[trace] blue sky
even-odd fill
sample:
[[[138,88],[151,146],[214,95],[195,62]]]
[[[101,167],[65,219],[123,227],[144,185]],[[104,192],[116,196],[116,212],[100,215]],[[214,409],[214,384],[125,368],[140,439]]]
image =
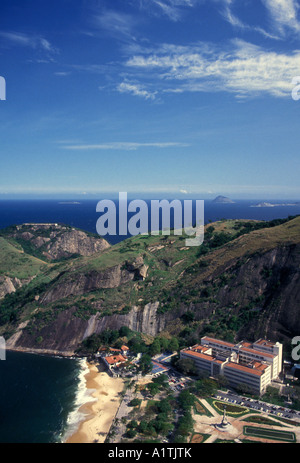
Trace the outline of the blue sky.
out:
[[[189,195],[206,199],[221,194],[235,198],[300,199],[299,167],[300,129],[300,102],[292,99],[293,78],[300,75],[300,2],[293,0],[25,0],[1,0],[0,45],[0,75],[6,80],[6,100],[0,100],[0,194],[4,197],[28,195],[52,195],[102,198],[101,194],[113,195],[122,190],[136,196],[154,195],[178,197]]]

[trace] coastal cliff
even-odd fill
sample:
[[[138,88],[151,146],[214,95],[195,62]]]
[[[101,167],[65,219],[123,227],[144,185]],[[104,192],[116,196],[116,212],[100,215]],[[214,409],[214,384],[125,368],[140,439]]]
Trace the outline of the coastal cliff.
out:
[[[299,303],[300,299],[300,217],[271,223],[249,221],[220,221],[206,227],[204,244],[200,247],[185,247],[181,236],[137,236],[89,255],[71,257],[55,263],[43,263],[34,277],[30,276],[26,284],[15,277],[2,276],[2,285],[6,285],[11,293],[2,298],[0,317],[0,333],[6,337],[8,349],[71,354],[78,349],[84,340],[107,329],[116,330],[124,326],[151,337],[159,335],[180,337],[185,344],[194,344],[201,335],[208,334],[227,339],[267,337],[287,342],[300,331]],[[26,230],[34,236],[33,230]]]

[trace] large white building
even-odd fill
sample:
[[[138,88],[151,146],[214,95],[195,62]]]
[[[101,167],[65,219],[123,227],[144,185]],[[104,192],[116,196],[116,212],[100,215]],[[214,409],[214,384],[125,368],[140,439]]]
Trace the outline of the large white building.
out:
[[[200,371],[205,371],[211,376],[223,375],[227,378],[230,385],[234,387],[240,384],[245,384],[250,387],[253,391],[260,394],[264,392],[273,379],[277,378],[282,369],[282,344],[277,342],[275,343],[261,339],[253,343],[243,341],[237,344],[230,343],[205,336],[201,340],[201,344],[185,349],[180,352],[180,357],[192,359],[196,367]]]

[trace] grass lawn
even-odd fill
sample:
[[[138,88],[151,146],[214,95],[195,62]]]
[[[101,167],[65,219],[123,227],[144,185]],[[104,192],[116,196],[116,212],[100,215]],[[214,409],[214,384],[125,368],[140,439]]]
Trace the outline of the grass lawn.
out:
[[[215,400],[213,400],[211,404],[215,409],[218,413],[223,414],[225,405],[226,407],[226,412],[229,416],[233,416],[234,417],[249,413],[249,409],[248,408],[237,405],[232,404],[228,404],[228,403]]]
[[[262,428],[251,426],[244,426],[244,427],[243,431],[245,436],[250,436],[262,438],[266,439],[282,441],[287,442],[296,442],[296,438],[294,433],[292,432],[277,430],[272,429],[268,428]]]
[[[212,416],[211,412],[201,403],[196,399],[194,406],[194,412],[201,415]]]
[[[284,427],[285,425],[284,424],[279,422],[279,420],[272,420],[266,417],[257,415],[258,416],[250,416],[245,418],[244,421],[260,424],[273,425],[280,426]]]

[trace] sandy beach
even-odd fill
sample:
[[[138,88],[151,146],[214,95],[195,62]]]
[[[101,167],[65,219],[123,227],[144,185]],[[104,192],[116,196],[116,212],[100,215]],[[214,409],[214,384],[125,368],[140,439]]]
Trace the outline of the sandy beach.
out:
[[[86,376],[87,388],[96,390],[91,395],[98,400],[82,406],[80,411],[87,415],[86,420],[81,423],[77,432],[67,439],[65,443],[103,443],[118,409],[120,402],[120,394],[123,390],[124,382],[122,378],[113,378],[105,372],[100,372],[95,364],[88,363],[89,372]]]

